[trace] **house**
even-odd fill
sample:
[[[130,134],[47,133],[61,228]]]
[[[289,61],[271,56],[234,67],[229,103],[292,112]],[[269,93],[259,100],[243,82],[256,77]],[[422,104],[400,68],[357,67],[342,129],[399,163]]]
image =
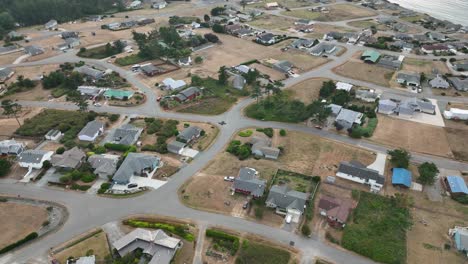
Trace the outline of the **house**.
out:
[[[296,32],[309,33],[314,31],[314,25],[312,24],[308,25],[304,25],[300,24],[294,27],[294,29]]]
[[[420,87],[421,83],[420,82],[420,74],[415,72],[398,72],[396,79],[396,80],[399,84],[411,86]]]
[[[427,44],[429,45],[424,45],[421,47],[421,51],[422,51],[425,53],[431,54],[435,52],[437,53],[442,52],[447,52],[450,50],[448,46],[447,45],[437,44]]]
[[[0,83],[3,83],[12,77],[15,73],[11,68],[0,68]]]
[[[88,97],[92,99],[97,97],[101,95],[106,89],[106,88],[99,87],[93,86],[78,86],[77,91],[83,96],[84,96]]]
[[[242,26],[241,24],[233,24],[231,25],[225,25],[224,30],[225,28],[225,32],[232,35],[243,27]]]
[[[180,142],[176,140],[171,140],[167,145],[167,150],[171,153],[178,154],[176,155],[181,155],[186,145],[186,143]]]
[[[276,43],[276,38],[274,34],[270,33],[265,33],[258,35],[256,38],[256,42],[266,45],[270,45]]]
[[[322,195],[320,199],[318,204],[318,208],[320,215],[326,217],[329,225],[333,227],[341,227],[341,228],[345,227],[346,222],[353,207],[352,201],[345,199],[340,199],[325,195]]]
[[[412,174],[409,170],[402,168],[393,168],[392,171],[392,185],[397,186],[399,186],[407,188],[411,188],[412,184]]]
[[[133,97],[134,93],[133,91],[122,90],[112,89],[107,89],[103,94],[106,99],[126,100],[127,100]]]
[[[68,32],[62,32],[61,35],[62,39],[73,38],[79,38],[78,32],[66,31]]]
[[[114,174],[117,168],[117,165],[120,157],[116,155],[104,154],[94,154],[88,158],[88,161],[91,166],[94,170],[93,173],[101,178],[106,179]]]
[[[456,90],[461,91],[468,91],[468,78],[453,77],[449,77],[448,79],[449,81],[453,86]],[[1,79],[1,74],[0,77]]]
[[[371,63],[376,64],[379,59],[381,55],[379,52],[372,50],[365,50],[361,56],[361,60],[362,60],[368,63]]]
[[[196,97],[200,95],[200,89],[196,87],[190,87],[178,93],[178,94],[173,98],[180,103],[192,100],[196,98]]]
[[[442,76],[438,74],[435,78],[430,81],[429,82],[430,87],[433,88],[447,89],[451,86],[450,85]]]
[[[246,167],[242,167],[239,171],[238,177],[234,178],[233,188],[235,192],[244,194],[252,196],[253,198],[257,198],[263,196],[267,182],[258,178],[258,171],[252,168]]]
[[[254,33],[255,32],[251,29],[243,27],[244,28],[238,29],[240,30],[235,31],[233,35],[237,36],[237,37],[241,38],[253,35]]]
[[[43,166],[43,162],[47,160],[48,161],[50,161],[53,154],[53,151],[38,150],[25,150],[19,155],[18,155],[17,159],[20,167],[31,169],[41,169]]]
[[[264,158],[269,159],[277,160],[280,154],[280,149],[275,147],[271,147],[272,143],[270,139],[261,137],[254,136],[250,141],[250,144],[252,144],[251,150],[253,155]]]
[[[154,9],[162,9],[166,7],[167,6],[167,2],[166,1],[162,1],[154,2],[153,0],[151,7]]]
[[[113,130],[110,133],[106,139],[107,143],[119,144],[124,145],[131,145],[135,144],[138,140],[143,130],[144,129],[140,128],[134,126],[130,124],[125,124],[120,127]]]
[[[402,101],[399,105],[397,111],[399,116],[412,117],[415,112],[418,112],[430,114],[435,114],[435,105],[432,104],[432,102],[426,99],[422,99],[413,97],[412,98],[408,98]]]
[[[104,72],[90,67],[86,65],[83,65],[83,66],[76,68],[73,70],[88,77],[94,80],[98,80],[102,78],[104,76]]]
[[[468,71],[468,61],[461,61],[463,62],[458,62],[453,64],[453,68],[457,71]]]
[[[46,141],[47,140],[56,141],[60,139],[63,135],[64,134],[60,131],[56,129],[51,129],[50,132],[49,130],[45,136]]]
[[[468,229],[467,227],[463,227],[455,226],[454,229],[450,229],[449,231],[449,235],[454,238],[455,245],[457,250],[463,252],[467,257],[468,255]]]
[[[276,2],[270,2],[265,4],[265,9],[269,10],[279,8],[279,4]]]
[[[143,26],[148,25],[154,23],[155,23],[155,19],[153,18],[142,18],[137,21],[137,22],[139,26]]]
[[[315,56],[320,56],[325,53],[325,54],[329,54],[333,53],[336,49],[336,45],[328,43],[324,43],[322,42],[315,46],[310,50],[310,53]]]
[[[284,73],[288,73],[292,70],[294,66],[291,62],[284,60],[280,61],[278,61],[273,64],[272,67],[272,68],[276,70]]]
[[[414,44],[405,42],[405,41],[400,40],[392,43],[391,46],[394,47],[401,49],[404,53],[410,53],[414,48]]]
[[[363,101],[371,103],[374,102],[379,98],[380,98],[380,94],[379,94],[373,90],[357,90],[355,94],[355,97]]]
[[[337,82],[336,85],[336,89],[339,90],[343,90],[349,92],[350,92],[353,86],[352,84],[341,82]]]
[[[130,152],[127,156],[114,175],[112,179],[116,184],[125,185],[129,183],[132,177],[143,177],[151,179],[153,174],[154,174],[161,164],[161,161],[159,157],[147,155],[148,154]]]
[[[277,214],[288,215],[292,215],[292,222],[298,223],[301,215],[304,213],[306,202],[308,198],[308,194],[301,192],[293,190],[287,185],[273,185],[270,190],[268,196],[266,200],[266,206],[271,208],[275,208]]]
[[[398,33],[394,35],[394,38],[398,40],[407,41],[412,41],[413,39],[413,37],[411,35],[403,33]]]
[[[72,149],[66,151],[62,154],[56,154],[52,156],[51,162],[54,167],[70,170],[78,168],[83,162],[86,158],[86,155],[82,150],[77,147],[73,147]]]
[[[7,35],[7,36],[10,40],[21,39],[23,38],[23,35],[15,31],[10,31]]]
[[[239,66],[235,66],[234,68],[241,73],[246,74],[251,70],[251,68],[245,65],[237,65]]]
[[[143,2],[136,0],[138,1],[133,1],[129,4],[128,8],[131,9],[136,9],[141,7],[142,3]]]
[[[148,64],[141,65],[140,68],[140,69],[145,75],[149,76],[153,76],[159,73],[164,72],[159,68],[150,63],[146,63]]]
[[[185,81],[181,80],[175,80],[171,78],[167,78],[163,80],[163,83],[166,88],[166,89],[174,91],[177,90],[184,88],[187,85]]]
[[[177,135],[177,140],[188,144],[190,143],[201,136],[202,129],[196,126],[190,126],[186,128]]]
[[[96,260],[95,255],[90,255],[92,256],[86,256],[80,257],[76,260],[75,264],[95,264],[96,262]]]
[[[311,20],[307,19],[299,19],[295,21],[294,24],[297,25],[312,25],[315,23]]]
[[[370,185],[370,190],[373,192],[379,192],[383,186],[385,182],[385,176],[380,175],[378,171],[368,168],[361,163],[357,161],[353,161],[347,162],[346,161],[340,163],[336,176],[345,179],[362,184]]]
[[[445,112],[443,114],[446,119],[463,120],[468,120],[468,110],[455,108],[451,108],[447,111],[443,111]]]
[[[15,141],[14,139],[10,140],[6,140],[0,141],[0,155],[17,155],[21,154],[24,150],[25,149],[25,145],[23,143]]]
[[[58,49],[63,51],[69,49],[71,49],[80,45],[81,44],[79,39],[77,38],[66,38],[64,41],[64,43],[57,45]]]
[[[402,55],[398,56],[388,55],[386,54],[381,56],[377,64],[379,66],[393,70],[398,70],[401,68],[403,61],[405,57]]]
[[[49,21],[45,24],[45,29],[48,30],[54,30],[58,28],[58,24],[57,20],[53,20],[53,19]]]
[[[252,21],[252,16],[245,14],[240,14],[242,13],[238,14],[237,13],[237,17],[238,17],[240,22],[247,22]]]
[[[144,254],[148,254],[152,257],[149,263],[154,264],[170,264],[177,250],[181,248],[182,244],[181,240],[168,235],[163,231],[159,229],[155,230],[148,230],[140,228],[137,228],[113,243],[113,246],[121,257],[123,257],[137,249],[141,249]]]
[[[447,176],[444,180],[445,186],[447,190],[450,194],[452,197],[468,195],[468,188],[466,185],[464,178],[460,176]]]
[[[363,116],[363,114],[362,113],[343,108],[336,117],[335,122],[340,125],[345,129],[347,129],[351,128],[355,124],[361,124],[361,120]]]
[[[190,66],[192,62],[192,60],[190,56],[187,57],[183,58],[182,58],[178,60],[178,64],[181,66]]]
[[[417,35],[413,35],[413,40],[417,41],[421,43],[428,42],[429,40],[429,38],[424,34],[415,34]]]
[[[102,134],[104,131],[104,124],[98,121],[93,120],[87,123],[83,128],[78,134],[78,136],[79,140],[84,141],[94,142],[98,136]]]
[[[314,39],[308,39],[300,38],[295,40],[289,45],[292,47],[298,49],[307,49],[313,47],[317,42],[318,44],[318,40]]]
[[[246,79],[241,75],[237,74],[233,74],[229,79],[230,82],[233,88],[240,90],[242,90],[246,84]]]
[[[98,22],[102,21],[102,18],[104,18],[100,15],[91,15],[85,18],[87,21]]]
[[[30,55],[31,56],[36,56],[44,53],[45,51],[42,47],[35,45],[25,46],[24,49],[25,53]]]
[[[398,104],[395,102],[391,100],[387,99],[383,100],[379,100],[378,111],[378,113],[386,114],[389,115],[395,113],[397,110]]]
[[[430,39],[436,41],[445,41],[449,39],[443,34],[438,32],[432,31],[433,32],[428,32],[427,34]]]
[[[343,107],[340,105],[333,104],[329,104],[327,107],[331,109],[331,115],[336,117],[339,114]]]

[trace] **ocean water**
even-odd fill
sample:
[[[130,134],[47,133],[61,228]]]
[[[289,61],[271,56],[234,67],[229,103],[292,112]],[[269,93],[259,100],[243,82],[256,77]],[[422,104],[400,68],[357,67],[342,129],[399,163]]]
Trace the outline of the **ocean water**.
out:
[[[389,0],[389,2],[396,3],[405,8],[424,13],[439,19],[448,20],[454,23],[461,24],[468,27],[468,0]]]

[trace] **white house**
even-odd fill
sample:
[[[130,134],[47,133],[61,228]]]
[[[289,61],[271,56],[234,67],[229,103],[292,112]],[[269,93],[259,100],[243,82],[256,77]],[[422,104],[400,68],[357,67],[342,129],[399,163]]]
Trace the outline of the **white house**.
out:
[[[352,84],[341,82],[337,82],[336,85],[336,89],[339,90],[344,90],[348,92],[350,92],[353,86]]]
[[[165,85],[167,89],[172,90],[177,90],[182,88],[186,86],[187,85],[185,81],[181,80],[175,80],[171,78],[167,78],[163,80],[163,84]]]
[[[91,121],[86,124],[86,126],[79,132],[78,136],[79,140],[84,141],[94,142],[98,136],[102,134],[104,130],[104,124],[100,122],[96,121]]]
[[[41,169],[45,160],[50,161],[53,154],[53,151],[36,150],[26,150],[21,153],[18,157],[18,162],[20,166],[21,167],[31,169]]]
[[[153,2],[152,4],[152,8],[155,9],[162,9],[166,7],[167,6],[167,2],[163,1],[158,1],[160,2]]]
[[[45,137],[47,140],[56,141],[60,139],[63,135],[63,133],[61,131],[54,129],[50,130],[45,136]]]
[[[192,62],[192,60],[190,56],[189,57],[183,58],[178,60],[178,64],[181,66],[190,66]]]
[[[338,169],[336,176],[345,179],[362,184],[370,185],[372,192],[379,192],[383,186],[385,181],[385,177],[380,174],[379,171],[373,169],[367,168],[364,165],[357,161],[353,161],[349,162],[341,162]]]
[[[463,120],[468,120],[468,110],[455,108],[450,108],[450,110],[444,112],[443,114],[446,119]]]

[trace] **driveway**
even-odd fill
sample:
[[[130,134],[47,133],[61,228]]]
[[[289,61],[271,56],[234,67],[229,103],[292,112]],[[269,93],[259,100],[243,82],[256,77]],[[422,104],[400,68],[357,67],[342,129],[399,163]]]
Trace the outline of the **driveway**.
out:
[[[168,182],[164,181],[149,178],[145,177],[136,176],[132,176],[129,181],[129,184],[137,184],[139,188],[140,187],[149,187],[154,189],[156,190]],[[132,189],[127,188],[128,184],[126,185],[115,184],[112,186],[112,190],[117,190],[119,191],[132,190],[136,188],[130,188]]]

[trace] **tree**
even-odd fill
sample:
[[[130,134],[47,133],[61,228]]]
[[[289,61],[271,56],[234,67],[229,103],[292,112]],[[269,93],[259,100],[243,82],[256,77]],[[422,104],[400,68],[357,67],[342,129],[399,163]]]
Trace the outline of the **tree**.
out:
[[[344,90],[337,90],[333,96],[332,97],[332,101],[333,103],[341,106],[345,106],[348,102],[350,102],[352,98],[351,99],[350,93]]]
[[[20,104],[16,103],[11,100],[7,99],[2,101],[1,106],[3,109],[3,114],[7,116],[14,116],[19,126],[21,126],[21,124],[18,118],[18,113],[20,113],[22,109],[22,107]]]
[[[258,84],[254,84],[256,85],[253,85],[252,89],[252,93],[251,94],[252,98],[256,99],[258,105],[259,101],[259,97],[261,96],[261,89],[259,85]]]
[[[285,129],[281,129],[279,133],[281,137],[282,136],[286,136],[287,133]]]
[[[72,102],[74,102],[76,106],[78,106],[80,112],[85,112],[87,111],[89,106],[88,102],[79,95],[77,96],[73,96],[70,98]]]
[[[192,75],[191,80],[191,85],[194,86],[202,86],[203,84],[203,79],[197,75]]]
[[[251,69],[253,70],[249,70],[245,75],[244,73],[244,78],[246,79],[246,83],[248,84],[252,84],[256,81],[260,74],[258,70],[256,69]]]
[[[436,176],[439,171],[437,167],[434,163],[425,162],[418,167],[419,176],[418,181],[422,184],[429,185],[433,185],[436,179]]]
[[[301,231],[303,235],[308,237],[309,236],[311,235],[311,230],[307,223],[304,223],[301,229]]]
[[[396,149],[394,150],[390,150],[387,152],[391,157],[390,162],[395,166],[393,167],[402,168],[408,168],[409,164],[409,161],[411,157],[410,153],[409,153],[404,149]]]
[[[223,14],[226,9],[225,7],[215,7],[210,11],[212,12],[210,12],[212,16],[218,16]]]
[[[226,68],[227,67],[224,66],[220,67],[220,68],[218,72],[218,82],[219,84],[226,85],[228,80],[228,76],[226,72]]]
[[[203,58],[201,56],[197,56],[194,61],[195,61],[196,64],[201,64],[203,62]]]
[[[11,163],[11,162],[6,159],[0,159],[0,177],[6,176],[9,172],[12,164]]]
[[[204,35],[204,38],[208,41],[213,43],[217,43],[219,40],[219,39],[216,35],[211,33],[208,33]]]
[[[207,14],[204,15],[204,20],[205,22],[209,22],[210,20],[210,16]]]
[[[220,24],[216,24],[218,23],[214,24],[212,27],[212,30],[217,33],[223,33],[225,32],[224,27]]]
[[[334,82],[330,80],[331,81],[328,81],[324,82],[321,88],[319,93],[321,98],[326,98],[332,95],[336,89],[336,86]]]

